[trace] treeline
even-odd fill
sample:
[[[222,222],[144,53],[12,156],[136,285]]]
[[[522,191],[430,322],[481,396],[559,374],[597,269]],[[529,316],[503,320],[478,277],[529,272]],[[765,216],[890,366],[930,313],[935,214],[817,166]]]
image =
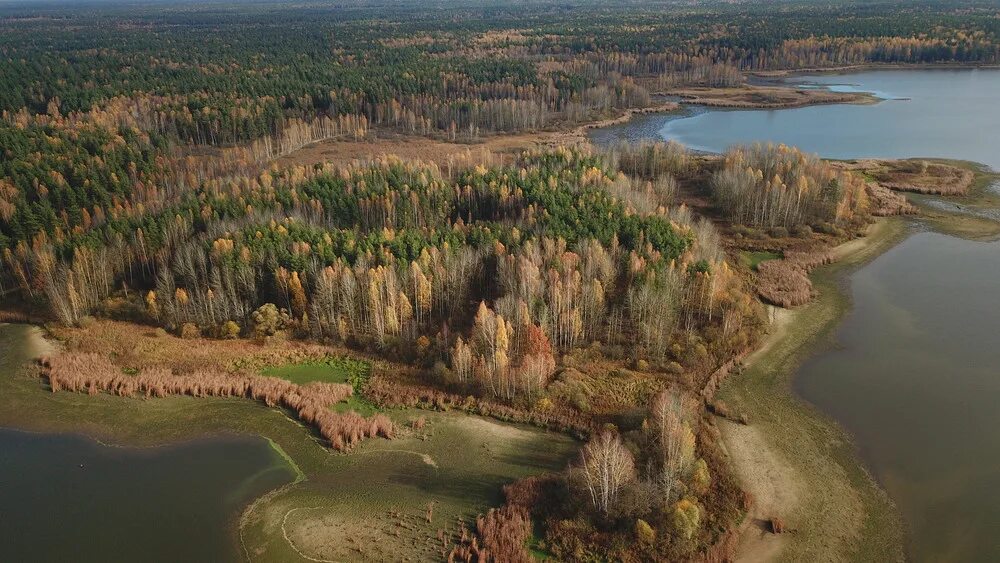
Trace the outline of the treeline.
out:
[[[221,149],[204,157],[189,156],[184,150],[173,147],[158,133],[148,133],[139,126],[142,114],[120,99],[106,109],[64,116],[57,113],[32,115],[24,111],[0,119],[0,141],[4,150],[0,163],[0,248],[17,250],[18,244],[34,246],[53,244],[63,252],[85,243],[89,233],[129,223],[131,234],[149,220],[150,215],[182,200],[188,191],[208,180],[222,177],[255,175],[272,160],[318,140],[340,137],[358,138],[367,135],[367,120],[342,116],[335,119],[323,117],[309,121],[289,120],[277,135],[264,137],[244,146]]]

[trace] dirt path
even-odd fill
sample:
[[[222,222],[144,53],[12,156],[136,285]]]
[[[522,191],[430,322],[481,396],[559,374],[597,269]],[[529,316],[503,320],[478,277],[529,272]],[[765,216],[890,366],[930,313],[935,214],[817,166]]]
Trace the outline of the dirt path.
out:
[[[775,560],[779,556],[788,536],[771,533],[769,526],[770,517],[786,518],[786,514],[795,509],[799,502],[801,483],[799,476],[792,466],[785,461],[781,454],[773,449],[757,427],[743,425],[720,419],[719,426],[735,471],[745,490],[752,495],[754,502],[749,522],[738,547],[736,561],[749,563]]]
[[[743,488],[753,497],[753,507],[749,516],[750,520],[744,532],[738,548],[736,561],[747,563],[777,560],[788,536],[770,533],[769,518],[777,517],[787,520],[787,516],[798,504],[801,485],[800,477],[794,468],[781,454],[770,445],[769,441],[756,426],[738,424],[718,417],[718,426],[735,472]],[[759,348],[748,357],[743,364],[750,366],[766,355],[773,347],[785,337],[795,315],[794,311],[769,305],[770,331]]]

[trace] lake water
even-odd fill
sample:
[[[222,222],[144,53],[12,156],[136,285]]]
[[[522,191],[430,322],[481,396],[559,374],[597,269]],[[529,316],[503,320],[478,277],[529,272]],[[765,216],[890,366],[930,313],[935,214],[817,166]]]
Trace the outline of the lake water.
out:
[[[600,145],[625,140],[662,138],[675,140],[695,149],[710,152],[721,152],[731,145],[761,141],[786,143],[828,158],[847,159],[869,157],[903,158],[908,157],[941,157],[974,160],[1000,170],[1000,149],[997,142],[1000,123],[1000,69],[972,70],[876,71],[852,74],[795,77],[795,82],[832,86],[836,89],[872,92],[886,99],[874,105],[829,105],[779,110],[719,110],[689,109],[679,115],[643,115],[626,124],[593,131],[591,138]]]
[[[1000,561],[1000,313],[1000,243],[969,241],[921,230],[848,278],[853,307],[835,333],[835,344],[805,362],[794,379],[797,393],[843,424],[853,436],[870,468],[897,504],[908,528],[908,556],[917,561]],[[940,156],[978,161],[1000,170],[1000,70],[930,70],[926,71],[888,71],[796,78],[801,81],[879,93],[886,100],[870,106],[835,105],[773,111],[688,109],[682,116],[644,115],[626,124],[593,132],[596,143],[654,138],[672,139],[704,151],[719,152],[733,144],[761,141],[783,142],[832,158]]]
[[[796,389],[803,397],[842,422],[858,443],[862,454],[898,506],[909,529],[910,555],[917,561],[1000,561],[1000,376],[997,359],[1000,348],[1000,244],[968,241],[932,232],[918,232],[849,277],[854,306],[836,332],[834,347],[805,362],[796,377]]]
[[[83,436],[28,433],[0,428],[0,550],[4,561],[55,561],[96,562],[119,561],[206,562],[243,560],[236,533],[236,522],[243,507],[262,494],[292,480],[291,470],[264,439],[247,437],[214,437],[181,444],[151,448],[108,447]],[[0,325],[0,377],[10,377],[26,359],[26,326]]]

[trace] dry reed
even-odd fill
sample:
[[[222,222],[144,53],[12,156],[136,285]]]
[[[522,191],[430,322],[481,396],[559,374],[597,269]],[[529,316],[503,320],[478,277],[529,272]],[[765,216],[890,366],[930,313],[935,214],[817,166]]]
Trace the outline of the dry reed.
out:
[[[67,352],[51,357],[43,358],[41,374],[48,380],[53,392],[66,391],[93,394],[103,392],[122,397],[164,397],[172,395],[186,395],[196,397],[240,397],[260,401],[271,407],[282,407],[295,411],[300,420],[315,427],[334,449],[344,452],[365,438],[380,436],[391,439],[394,432],[393,423],[382,414],[365,418],[353,412],[338,413],[331,410],[332,406],[350,397],[354,391],[349,384],[314,382],[300,385],[278,378],[255,375],[227,374],[201,368],[188,374],[176,374],[168,368],[158,366],[141,368],[135,375],[126,373],[105,356],[91,352]]]

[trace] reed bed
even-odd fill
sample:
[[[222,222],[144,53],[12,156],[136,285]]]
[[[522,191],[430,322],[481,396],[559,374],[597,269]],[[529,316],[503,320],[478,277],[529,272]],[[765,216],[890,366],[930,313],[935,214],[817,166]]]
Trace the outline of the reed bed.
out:
[[[774,305],[786,308],[790,308],[806,304],[812,299],[813,287],[808,275],[813,268],[833,262],[833,255],[828,251],[813,252],[805,251],[786,251],[784,259],[767,261],[758,265],[758,279],[757,290],[762,299]]]
[[[53,392],[68,391],[93,395],[101,392],[123,397],[164,397],[174,395],[184,395],[196,397],[237,397],[260,401],[270,407],[281,407],[293,410],[301,421],[314,427],[337,451],[346,451],[364,439],[377,436],[392,438],[395,427],[388,418],[380,414],[365,418],[353,412],[338,413],[331,410],[332,406],[351,397],[353,390],[349,384],[314,382],[298,385],[279,378],[254,375],[222,373],[208,369],[199,369],[187,374],[175,374],[172,370],[161,366],[145,367],[132,374],[126,372],[103,355],[91,352],[66,352],[55,356],[43,358],[41,375],[48,380]]]

